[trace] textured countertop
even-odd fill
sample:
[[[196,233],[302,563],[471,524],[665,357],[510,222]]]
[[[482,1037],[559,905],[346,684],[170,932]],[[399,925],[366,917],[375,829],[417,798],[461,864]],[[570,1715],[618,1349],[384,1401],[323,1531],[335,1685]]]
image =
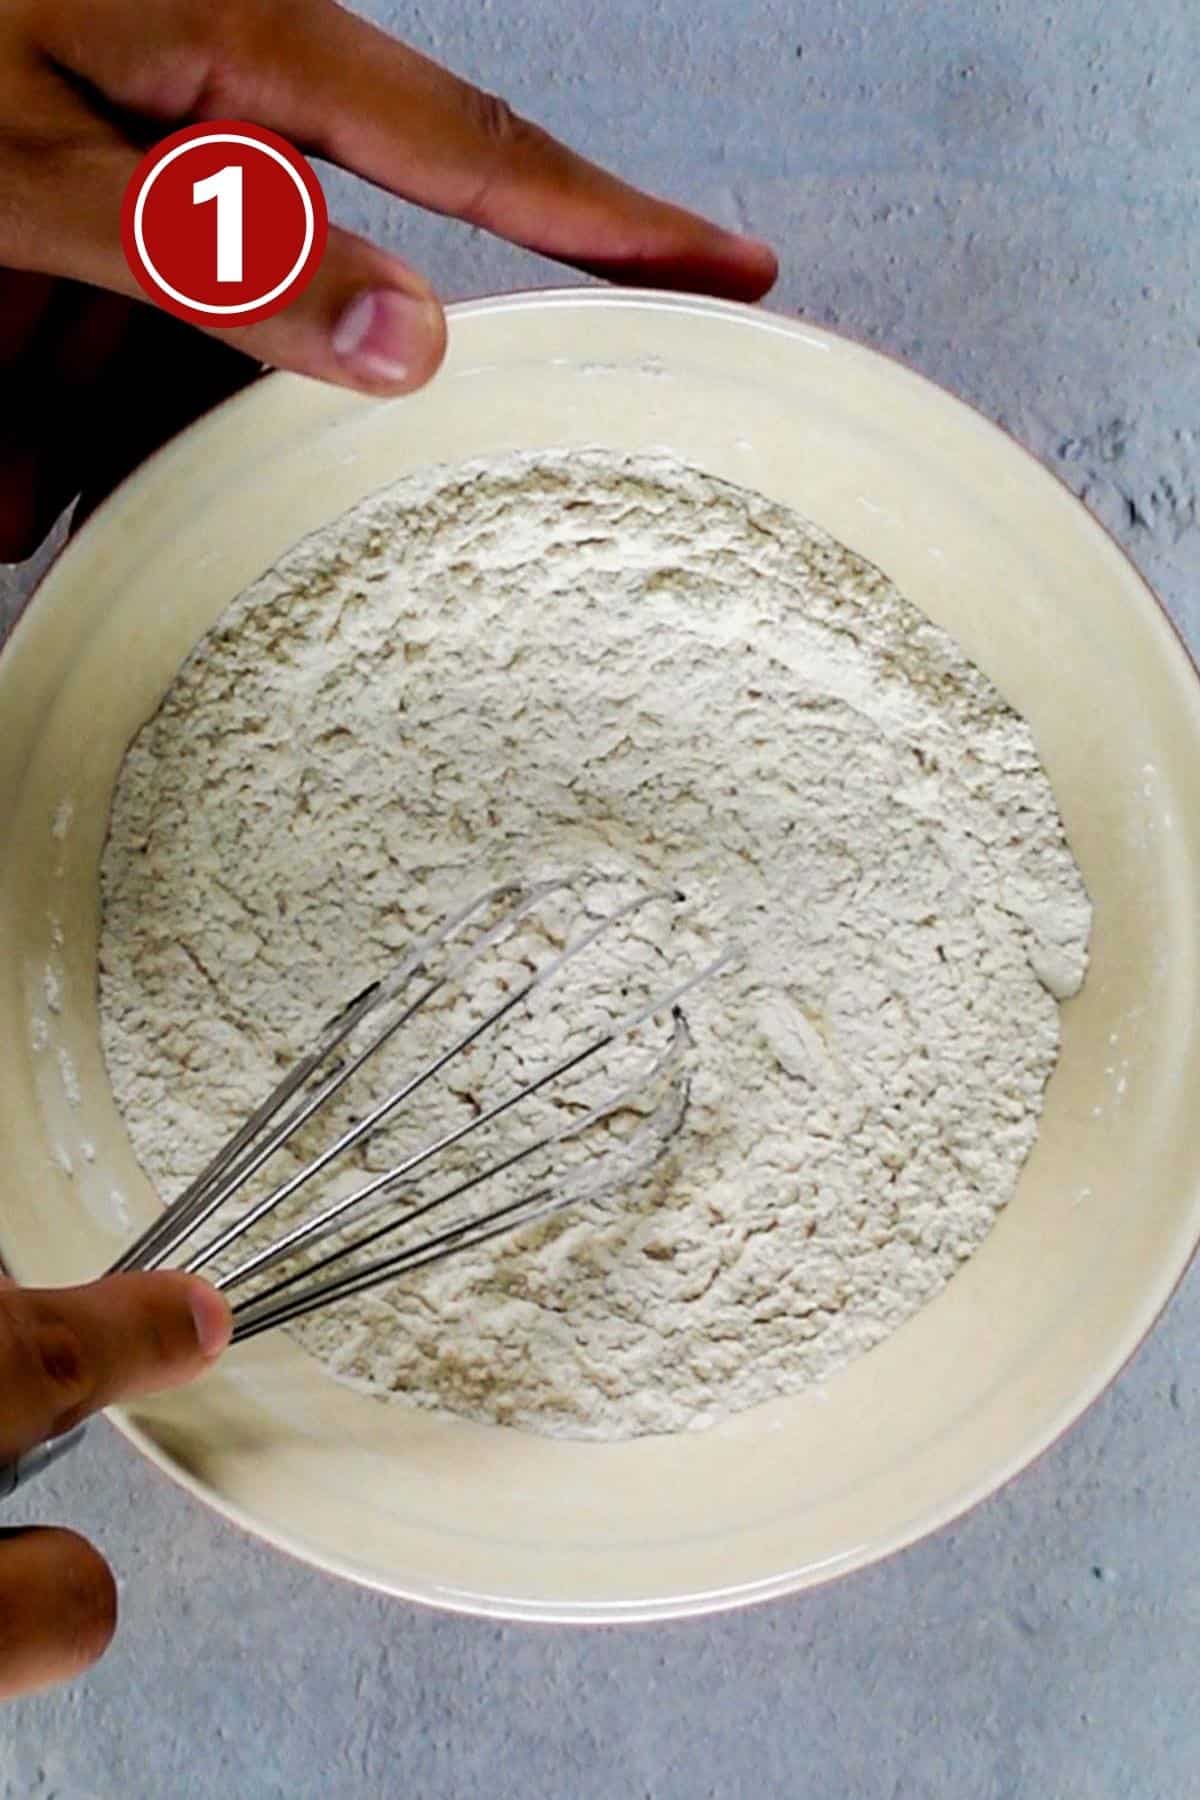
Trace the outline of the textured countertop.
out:
[[[1199,1280],[1193,1275],[1133,1364],[1089,1416],[1029,1473],[953,1528],[882,1566],[811,1595],[712,1621],[581,1633],[477,1623],[407,1608],[305,1570],[227,1528],[149,1469],[104,1425],[5,1520],[43,1516],[75,1524],[102,1545],[122,1577],[122,1630],[107,1659],[83,1682],[0,1713],[0,1787],[11,1800],[123,1800],[511,1796],[575,1800],[701,1800],[707,1796],[886,1800],[1194,1800],[1200,1778]],[[1003,423],[1068,481],[1121,539],[1200,649],[1200,99],[1194,2],[962,0],[954,6],[813,0],[804,9],[774,0],[511,0],[452,9],[386,0],[364,9],[633,177],[772,238],[783,257],[773,308],[796,310],[902,356]],[[341,220],[402,247],[451,297],[560,280],[550,265],[349,183],[330,182]],[[29,587],[29,570],[0,577],[0,631]]]

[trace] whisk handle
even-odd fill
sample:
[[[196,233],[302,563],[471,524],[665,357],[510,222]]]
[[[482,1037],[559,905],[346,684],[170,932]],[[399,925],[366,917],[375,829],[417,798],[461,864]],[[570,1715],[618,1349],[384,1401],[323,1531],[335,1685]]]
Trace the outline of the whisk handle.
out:
[[[6,1501],[21,1487],[25,1485],[53,1463],[76,1447],[85,1434],[86,1425],[80,1424],[56,1438],[33,1448],[22,1456],[6,1464],[0,1464],[0,1502]]]

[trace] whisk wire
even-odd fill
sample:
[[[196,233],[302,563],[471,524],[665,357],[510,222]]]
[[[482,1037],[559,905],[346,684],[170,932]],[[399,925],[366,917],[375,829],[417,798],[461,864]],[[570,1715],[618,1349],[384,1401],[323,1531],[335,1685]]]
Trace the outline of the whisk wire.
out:
[[[504,935],[509,934],[541,899],[568,882],[542,883],[474,943],[459,963],[432,982],[415,1002],[379,1032],[346,1064],[338,1064],[310,1096],[304,1097],[256,1142],[275,1116],[372,1012],[396,997],[406,983],[426,966],[429,956],[484,907],[520,889],[513,883],[493,888],[453,916],[411,953],[392,976],[369,985],[329,1022],[316,1050],[299,1060],[237,1134],[216,1156],[204,1172],[114,1267],[157,1267],[254,1177],[274,1153],[300,1131],[428,1001]],[[289,1197],[294,1188],[273,1192],[263,1212]],[[377,1119],[364,1122],[359,1138],[372,1128]],[[343,1143],[334,1148],[328,1161],[349,1146]],[[302,1178],[307,1180],[320,1171],[311,1167]]]
[[[384,1223],[287,1272],[234,1303],[235,1343],[438,1261],[612,1188],[621,1151],[638,1179],[650,1170],[681,1121],[689,1084],[674,1075],[691,1040],[680,1005],[686,994],[731,964],[739,953],[732,948],[596,1033],[583,1046],[310,1216],[213,1277],[220,1288],[232,1292],[342,1233],[387,1202],[391,1213]],[[257,1109],[156,1221],[115,1261],[112,1271],[161,1266],[182,1248],[330,1103],[356,1073],[444,990],[459,987],[470,968],[559,892],[573,889],[579,878],[568,876],[533,884],[500,883],[462,907],[404,957],[392,973],[364,989],[325,1024],[313,1049],[297,1061]],[[448,1047],[428,1059],[296,1171],[249,1205],[180,1263],[187,1271],[205,1270],[335,1162],[395,1119],[404,1104],[615,927],[649,904],[680,900],[675,893],[645,891],[603,915],[538,966]],[[534,1135],[511,1152],[496,1156],[422,1203],[395,1192],[426,1180],[443,1154],[564,1079],[656,1018],[670,1014],[673,1024],[669,1042],[635,1078],[564,1124]],[[675,1084],[630,1136],[614,1140],[580,1169],[554,1170],[530,1191],[363,1263],[362,1253],[597,1126],[665,1082]],[[481,914],[512,901],[436,974],[430,960]],[[363,1046],[327,1067],[372,1014],[385,1013]],[[420,976],[431,976],[411,1001],[405,992]]]
[[[678,1061],[688,1040],[683,1015],[677,1015],[669,1045],[637,1081],[628,1083],[576,1119],[539,1136],[430,1201],[413,1208],[384,1225],[277,1283],[279,1289],[363,1249],[489,1180],[495,1179],[537,1154],[580,1135],[627,1104],[634,1095],[646,1089]],[[403,1165],[361,1188],[307,1224],[297,1227],[286,1239],[255,1255],[215,1283],[227,1290],[337,1230],[331,1219],[356,1209],[376,1195],[382,1186],[396,1184],[406,1172]],[[506,1108],[520,1103],[563,1072],[567,1065],[561,1064],[505,1101]],[[571,1060],[578,1063],[605,1047],[597,1040]],[[484,1123],[482,1119],[470,1122],[456,1138]],[[260,1293],[255,1300],[267,1297]]]
[[[314,1159],[267,1195],[182,1265],[195,1273],[348,1151],[367,1140],[383,1123],[393,1118],[402,1105],[565,966],[588,951],[600,937],[657,896],[644,895],[609,914],[573,944],[555,956],[445,1050],[393,1090]],[[381,1029],[344,1070],[322,1085],[313,1101],[298,1110],[288,1130],[287,1121],[271,1134],[267,1145],[230,1179],[215,1203],[191,1223],[189,1235],[219,1206],[231,1199],[252,1175],[308,1121],[367,1060],[426,1006],[435,993],[461,976],[506,930],[511,931],[535,902],[527,900],[515,908],[461,958],[452,970],[432,983],[391,1022]],[[388,1179],[397,1179],[511,1108],[518,1100],[536,1092],[586,1058],[583,1051],[514,1097],[488,1110],[399,1166]],[[539,892],[539,899],[552,889],[548,883]],[[597,1048],[613,1041],[611,1034]]]
[[[266,1127],[373,1010],[423,967],[432,951],[450,939],[477,912],[507,894],[521,891],[516,884],[506,884],[490,889],[453,914],[411,952],[389,980],[373,982],[341,1008],[321,1029],[316,1046],[296,1063],[183,1192],[112,1264],[108,1273],[155,1267],[222,1205],[303,1122],[300,1111],[307,1117],[331,1096],[323,1087],[313,1107],[306,1103],[284,1118],[269,1137],[267,1150],[255,1142]],[[209,1201],[219,1183],[217,1197]]]
[[[538,1222],[584,1199],[598,1198],[603,1188],[594,1171],[548,1183],[481,1216],[464,1220],[417,1244],[372,1261],[333,1280],[308,1289],[280,1305],[276,1297],[290,1287],[426,1215],[506,1171],[542,1146],[533,1144],[469,1178],[452,1189],[350,1245],[281,1280],[248,1301],[235,1306],[235,1343],[345,1298],[368,1291],[418,1267],[426,1266],[510,1232],[517,1225]],[[645,1084],[637,1082],[607,1100],[572,1127],[569,1135],[579,1134],[626,1103]],[[664,1126],[655,1130],[648,1123],[639,1134],[653,1162],[671,1132]],[[659,1061],[664,1070],[676,1057],[686,1041],[686,1029]],[[678,1111],[687,1103],[683,1094]]]

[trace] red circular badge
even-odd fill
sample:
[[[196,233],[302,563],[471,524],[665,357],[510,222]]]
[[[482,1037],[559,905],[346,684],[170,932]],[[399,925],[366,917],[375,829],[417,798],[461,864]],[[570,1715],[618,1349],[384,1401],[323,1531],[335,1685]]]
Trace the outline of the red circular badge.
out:
[[[276,133],[242,121],[228,120],[187,127],[163,139],[143,158],[127,186],[122,209],[122,242],[129,267],[146,293],[165,310],[196,324],[227,327],[253,323],[277,313],[305,288],[319,265],[329,229],[323,192],[309,163]]]

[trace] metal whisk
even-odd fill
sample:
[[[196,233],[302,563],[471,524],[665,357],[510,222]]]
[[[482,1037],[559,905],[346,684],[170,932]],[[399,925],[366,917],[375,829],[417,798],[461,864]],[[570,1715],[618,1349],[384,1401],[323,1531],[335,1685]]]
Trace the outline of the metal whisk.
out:
[[[487,1102],[471,1101],[471,1116],[433,1135],[341,1193],[325,1198],[320,1179],[387,1127],[484,1041],[578,967],[645,909],[679,904],[676,894],[644,891],[587,919],[580,935],[542,939],[551,952],[539,964],[528,959],[502,965],[490,1003],[434,1053],[425,1055],[320,1147],[306,1150],[299,1167],[255,1196],[255,1179],[321,1121],[356,1077],[448,997],[461,997],[468,980],[558,901],[604,884],[578,877],[494,887],[448,918],[388,975],[362,991],[323,1027],[315,1043],[189,1185],[113,1264],[108,1273],[171,1267],[201,1272],[233,1296],[235,1344],[575,1206],[633,1186],[651,1171],[677,1132],[687,1106],[689,1033],[681,1004],[687,994],[736,959],[731,949],[603,1018],[582,1039]],[[80,1440],[79,1427],[0,1470],[0,1501]],[[551,1115],[509,1147],[469,1155],[498,1121],[517,1118],[540,1100]],[[610,1086],[604,1057],[620,1049],[636,1053],[637,1067]],[[597,1097],[569,1089],[596,1067],[604,1089]],[[421,1185],[456,1158],[453,1176],[426,1198]],[[312,1209],[292,1220],[293,1202],[312,1194]],[[661,1042],[640,1041],[656,1025]],[[281,1209],[288,1217],[283,1229],[273,1228]]]
[[[686,1108],[688,1031],[680,1005],[686,994],[733,960],[729,950],[620,1014],[561,1056],[472,1114],[252,1249],[244,1242],[341,1159],[395,1121],[403,1108],[510,1017],[643,909],[677,903],[677,895],[644,892],[607,912],[516,982],[478,1020],[400,1079],[292,1173],[222,1223],[218,1219],[272,1158],[287,1148],[367,1064],[546,907],[574,886],[570,878],[531,885],[493,888],[446,921],[390,974],[355,997],[320,1032],[316,1046],[292,1067],[265,1101],[179,1196],[114,1263],[109,1273],[172,1266],[202,1272],[233,1295],[236,1343],[643,1178],[665,1151]],[[661,1019],[670,1022],[664,1042],[647,1048],[638,1071],[568,1115],[466,1169],[426,1199],[419,1189],[447,1156],[541,1095],[553,1097],[570,1078]],[[636,1121],[633,1130],[573,1166],[562,1166],[564,1153],[624,1114]],[[538,1179],[505,1202],[472,1210],[469,1200],[517,1170],[540,1166]],[[382,1211],[383,1221],[356,1235],[348,1229]],[[308,1253],[333,1236],[341,1241],[315,1259]],[[212,1221],[212,1235],[197,1245],[196,1236]],[[476,934],[455,954],[455,944],[473,928]]]

